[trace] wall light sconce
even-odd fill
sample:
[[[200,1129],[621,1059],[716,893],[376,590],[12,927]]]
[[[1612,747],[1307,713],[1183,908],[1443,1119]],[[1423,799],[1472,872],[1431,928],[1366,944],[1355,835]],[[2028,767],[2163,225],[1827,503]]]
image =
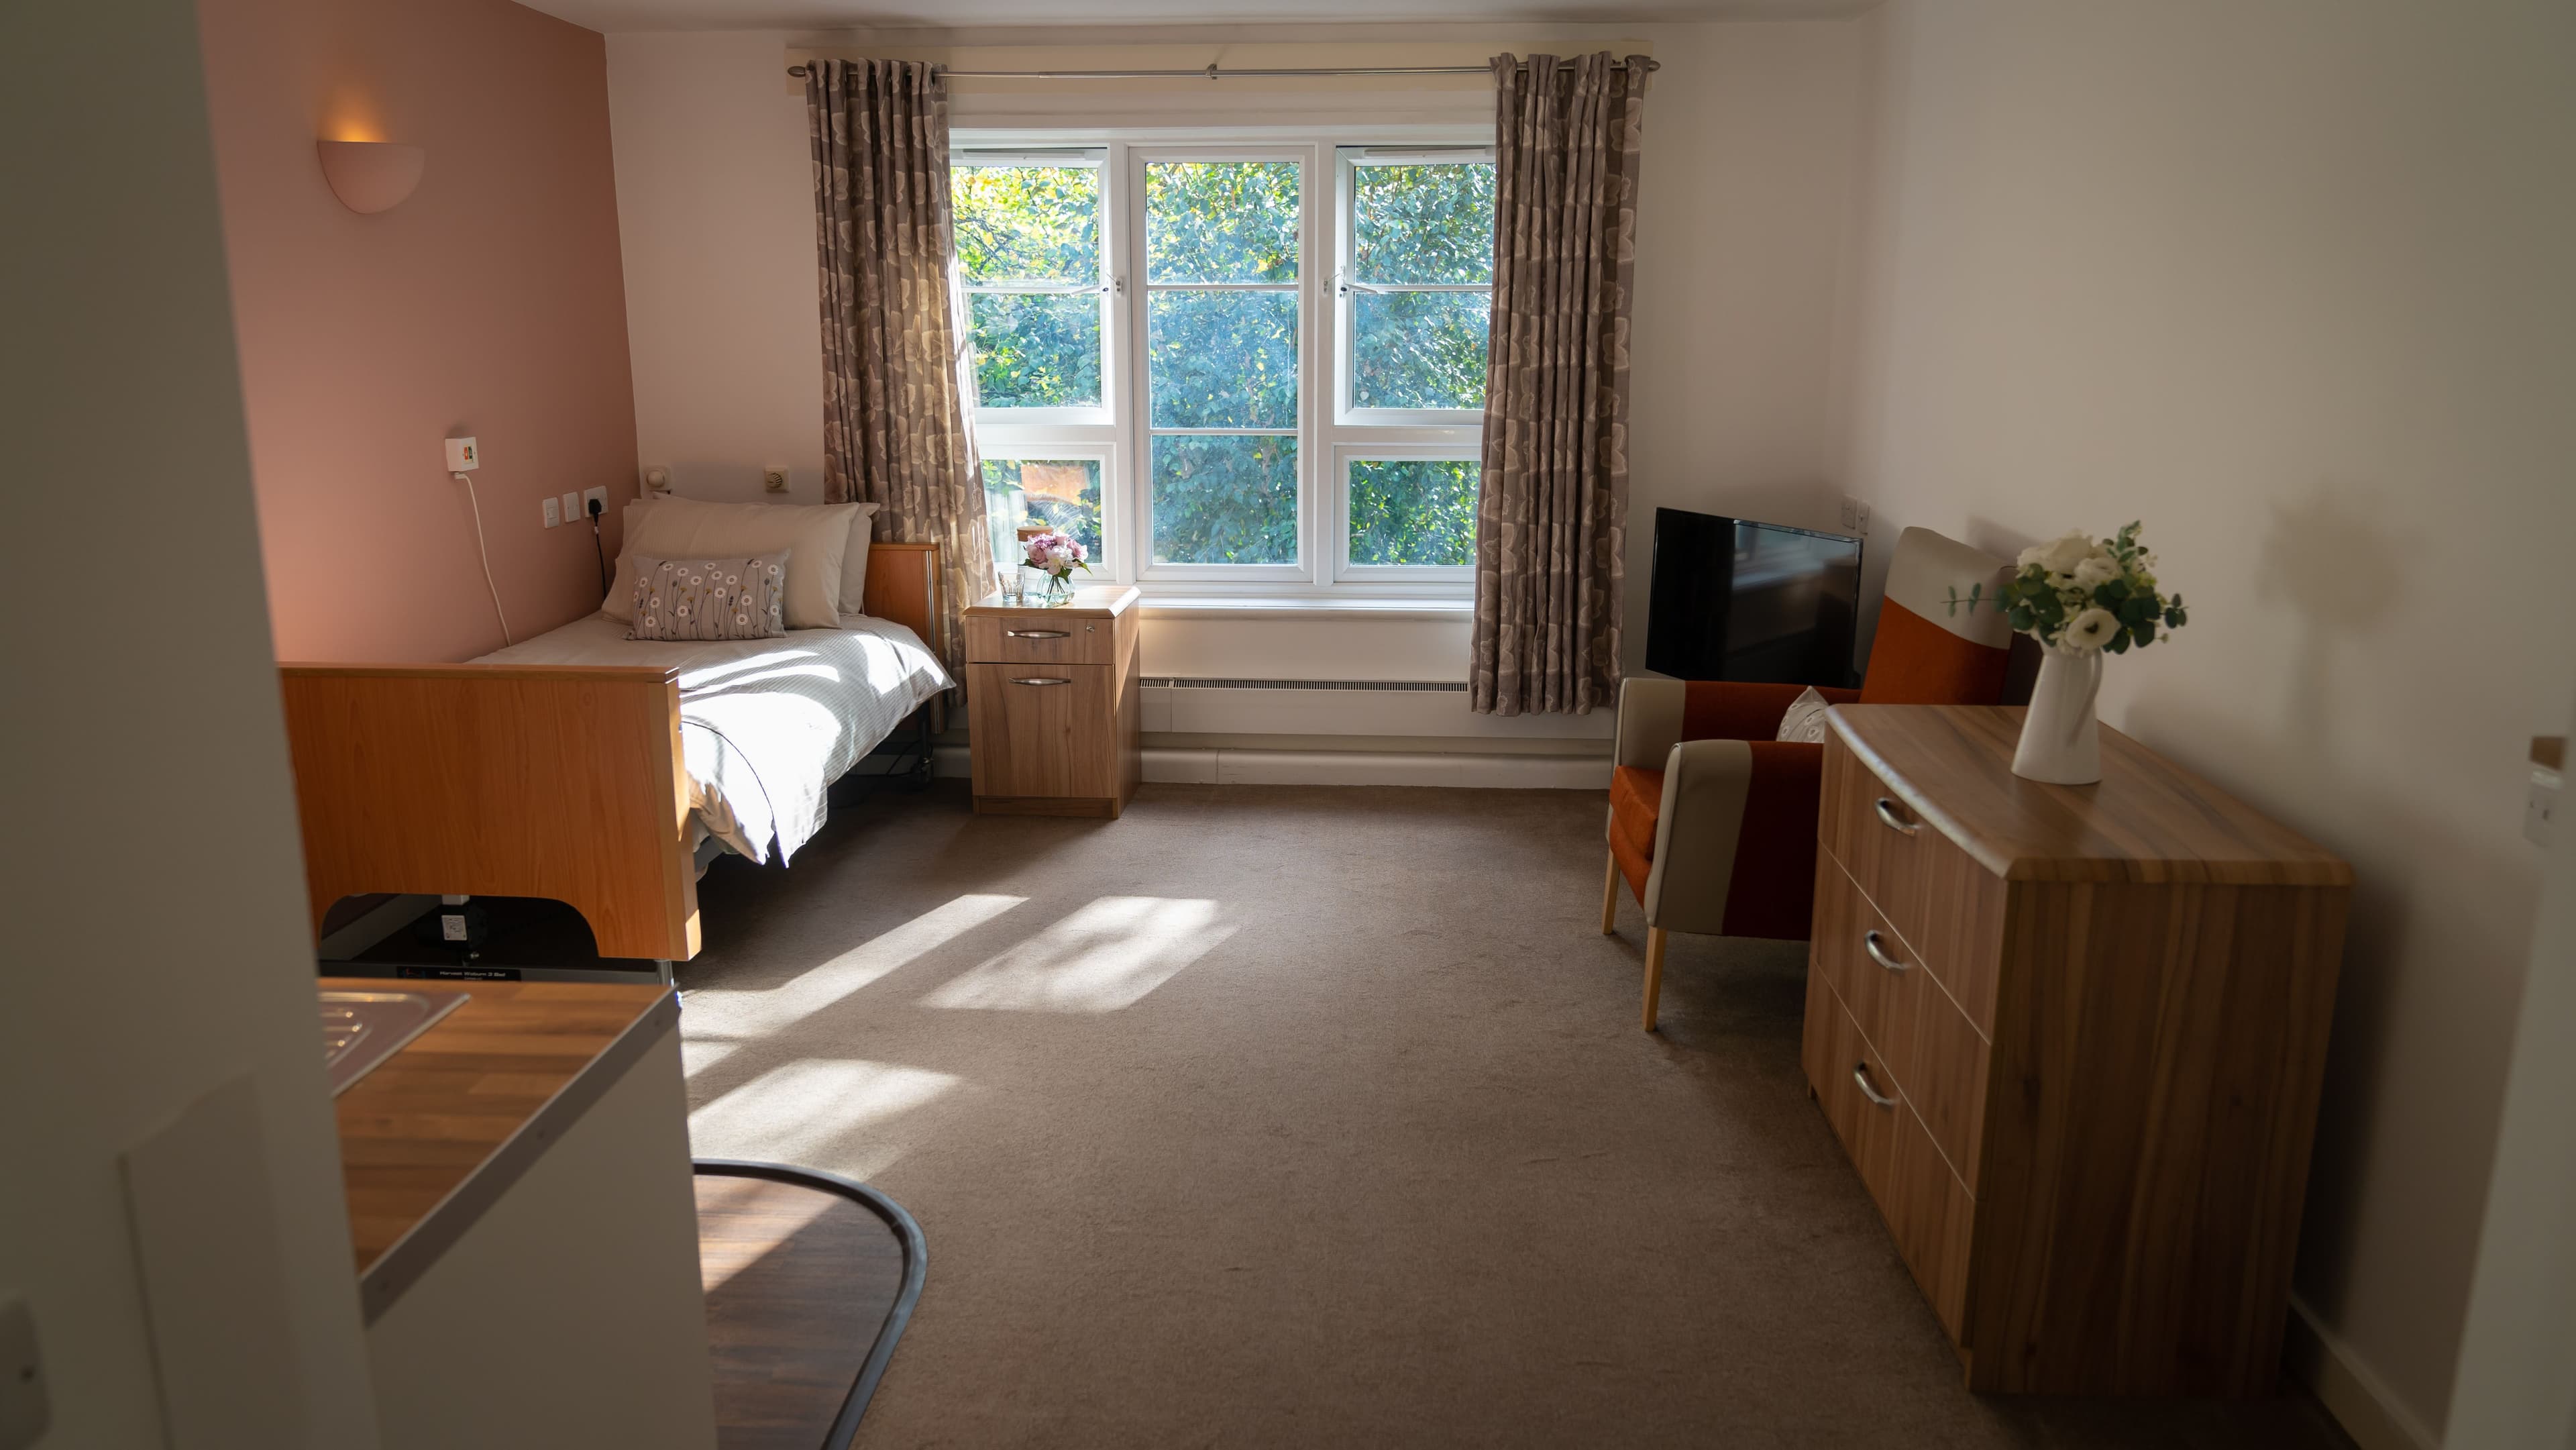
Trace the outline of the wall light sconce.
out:
[[[322,169],[333,194],[355,213],[370,214],[384,211],[404,201],[418,185],[425,167],[425,151],[420,147],[384,142],[323,140],[316,143]]]

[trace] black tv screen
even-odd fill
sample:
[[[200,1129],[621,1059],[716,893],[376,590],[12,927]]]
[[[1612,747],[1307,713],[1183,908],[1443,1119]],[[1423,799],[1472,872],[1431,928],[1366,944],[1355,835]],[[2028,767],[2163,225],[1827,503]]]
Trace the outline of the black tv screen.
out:
[[[1687,680],[1722,680],[1844,686],[1850,683],[1862,545],[1856,538],[1660,507],[1655,520],[1646,663],[1653,671]]]

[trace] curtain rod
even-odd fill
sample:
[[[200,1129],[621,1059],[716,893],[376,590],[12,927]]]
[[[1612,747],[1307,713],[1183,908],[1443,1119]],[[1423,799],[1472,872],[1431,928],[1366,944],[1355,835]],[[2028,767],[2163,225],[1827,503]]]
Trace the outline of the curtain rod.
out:
[[[1489,75],[1489,66],[1353,67],[1313,68],[1247,68],[1224,70],[1212,62],[1202,69],[992,71],[944,70],[945,75],[953,79],[1021,79],[1114,80],[1169,78],[1201,78],[1205,79],[1303,77],[1437,75]],[[793,65],[786,73],[801,79],[808,73],[805,65]],[[1642,68],[1650,73],[1659,69],[1659,62],[1642,57]],[[1613,69],[1625,69],[1628,62],[1613,60]]]

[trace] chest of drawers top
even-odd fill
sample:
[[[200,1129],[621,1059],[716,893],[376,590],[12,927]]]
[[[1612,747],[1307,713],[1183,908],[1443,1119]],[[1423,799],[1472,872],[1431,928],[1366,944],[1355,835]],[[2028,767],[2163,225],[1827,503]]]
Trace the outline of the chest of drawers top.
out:
[[[2101,727],[2102,780],[2069,787],[2024,780],[2009,770],[2025,710],[2016,706],[1844,706],[1829,711],[1830,728],[1894,798],[1897,815],[1930,825],[1987,872],[2010,881],[2175,883],[2348,887],[2351,868],[2337,856],[2108,726]],[[1876,815],[1876,799],[1859,803]]]

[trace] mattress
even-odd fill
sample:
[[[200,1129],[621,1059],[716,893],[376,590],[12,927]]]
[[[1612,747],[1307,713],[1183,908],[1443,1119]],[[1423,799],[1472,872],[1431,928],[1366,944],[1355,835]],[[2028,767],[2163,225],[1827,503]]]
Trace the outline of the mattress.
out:
[[[781,638],[733,642],[629,641],[626,621],[594,615],[472,662],[517,665],[655,665],[679,667],[682,750],[692,809],[706,830],[755,862],[785,862],[818,831],[827,815],[826,789],[916,709],[955,683],[939,661],[907,626],[862,616],[837,629],[792,630]]]

